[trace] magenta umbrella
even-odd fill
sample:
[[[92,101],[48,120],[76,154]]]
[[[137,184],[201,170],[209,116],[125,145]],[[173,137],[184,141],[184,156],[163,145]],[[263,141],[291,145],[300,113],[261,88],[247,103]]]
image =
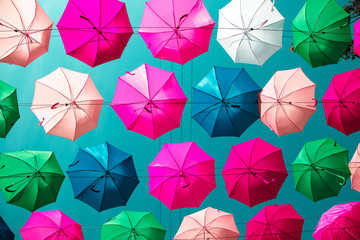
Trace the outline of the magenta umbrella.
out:
[[[353,202],[337,205],[335,205],[323,214],[319,221],[317,226],[312,236],[317,240],[338,240],[342,239],[347,240],[356,240],[360,239],[360,202]]]
[[[126,8],[124,3],[117,0],[69,0],[65,10],[60,20],[57,25],[67,54],[87,64],[92,67],[120,58],[133,32],[128,16]]]
[[[358,19],[354,25],[354,49],[355,55],[356,53],[359,57],[360,55],[360,19],[359,21]]]
[[[63,213],[59,210],[54,210],[52,211],[33,212],[29,219],[20,231],[23,240],[49,240],[53,239],[60,240],[84,240],[81,225],[76,222]]]
[[[148,167],[150,181],[149,179],[150,194],[156,197],[167,206],[170,210],[189,207],[199,207],[202,202],[211,191],[216,187],[215,178],[215,160],[205,152],[194,142],[185,142],[183,143],[165,143],[158,155]]]
[[[155,139],[169,131],[180,126],[181,119],[183,110],[185,106],[187,99],[177,81],[173,72],[171,72],[154,67],[145,63],[138,68],[120,77],[119,78],[114,97],[111,104],[112,107],[124,123],[127,129],[134,131],[155,140]]]
[[[154,57],[178,63],[182,65],[201,54],[207,52],[213,28],[215,23],[208,12],[202,0],[149,0],[146,4],[142,20],[138,31],[150,50]]]
[[[281,149],[276,147],[257,137],[249,141],[233,146],[222,172],[226,187],[229,197],[237,200],[251,207],[258,204],[275,198],[288,175],[283,158]]]
[[[301,238],[302,231],[304,220],[289,203],[284,205],[267,205],[258,213],[254,217],[248,221],[246,229],[246,240],[274,240],[272,239],[281,240],[300,240]]]

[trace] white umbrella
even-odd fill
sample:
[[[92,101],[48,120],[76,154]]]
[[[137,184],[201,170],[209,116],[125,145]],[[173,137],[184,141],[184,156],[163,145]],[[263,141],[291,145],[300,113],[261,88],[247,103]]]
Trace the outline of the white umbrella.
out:
[[[258,65],[263,65],[266,60],[282,47],[282,39],[283,27],[285,19],[274,6],[275,0],[272,2],[269,0],[233,0],[219,11],[218,29],[217,40],[236,63],[246,63]]]

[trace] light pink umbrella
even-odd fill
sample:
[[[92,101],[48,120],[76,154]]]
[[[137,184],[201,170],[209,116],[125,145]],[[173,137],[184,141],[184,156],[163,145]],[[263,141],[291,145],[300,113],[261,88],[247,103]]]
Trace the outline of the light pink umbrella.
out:
[[[358,144],[358,146],[351,160],[348,165],[351,173],[351,183],[352,189],[356,190],[356,191],[360,192],[360,144]]]
[[[97,123],[103,102],[104,101],[88,74],[80,73],[60,67],[53,72],[35,82],[35,91],[31,109],[38,118],[46,133],[63,137],[74,141],[79,137],[89,131],[97,127]]]
[[[233,214],[228,213],[209,207],[205,209],[184,217],[184,218],[173,240],[195,239],[200,240],[206,240],[210,239],[219,240],[237,240],[240,235],[235,223],[233,216]]]
[[[113,100],[111,104],[112,107],[124,123],[127,129],[134,131],[150,138],[155,139],[169,131],[180,126],[181,119],[183,110],[185,106],[187,99],[177,81],[173,72],[160,69],[144,63],[142,66],[120,77],[119,78],[117,86]]]
[[[59,210],[54,210],[52,211],[33,212],[29,219],[20,231],[23,240],[73,240],[84,240],[81,225],[76,222],[63,213]]]
[[[359,57],[360,55],[360,19],[359,21],[358,19],[354,25],[354,49],[355,55],[356,53]]]
[[[144,40],[154,57],[178,63],[183,64],[203,53],[207,52],[213,28],[215,23],[208,12],[202,0],[149,0],[146,4],[142,20],[138,31]]]
[[[171,210],[180,208],[193,207],[199,207],[202,202],[211,191],[216,187],[215,178],[215,160],[201,149],[195,142],[185,142],[183,143],[165,143],[158,155],[148,167],[149,173],[149,179],[150,194],[157,198]]]
[[[0,62],[19,65],[25,67],[41,55],[48,51],[49,42],[53,23],[36,0],[2,0],[0,3]]]
[[[261,121],[269,127],[273,131],[280,136],[295,132],[301,132],[308,120],[316,110],[315,85],[303,72],[301,68],[291,69],[292,70],[277,71],[259,94],[259,106]]]
[[[360,239],[360,202],[353,202],[337,205],[335,205],[323,214],[319,221],[315,230],[312,236],[317,240],[356,240]]]

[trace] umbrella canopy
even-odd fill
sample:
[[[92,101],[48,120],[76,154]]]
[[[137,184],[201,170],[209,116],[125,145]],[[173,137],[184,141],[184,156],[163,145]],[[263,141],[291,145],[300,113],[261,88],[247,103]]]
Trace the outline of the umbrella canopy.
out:
[[[202,0],[175,0],[171,1],[165,0],[151,0],[146,2],[145,8],[140,27],[138,31],[150,50],[154,57],[167,60],[173,62],[184,64],[199,55],[208,51],[209,44],[213,28],[215,23],[208,12]]]
[[[65,10],[60,20],[57,25],[67,54],[83,62],[92,67],[120,58],[133,32],[128,16],[126,8],[124,3],[117,0],[69,0]]]
[[[329,86],[322,99],[326,120],[328,125],[338,130],[346,135],[351,134],[360,130],[360,69],[358,68],[351,71],[335,75],[332,80]]]
[[[259,86],[255,83],[243,68],[236,69],[230,68],[214,67],[193,89],[193,109],[192,118],[202,126],[211,137],[228,136],[235,136],[239,137],[251,124],[259,118],[259,112],[257,104],[258,95],[261,90]]]
[[[265,61],[281,48],[282,48],[282,41],[283,27],[285,19],[283,17],[274,6],[275,1],[271,2],[270,0],[233,0],[219,11],[219,16],[217,40],[222,46],[233,60],[236,63],[246,63],[258,65],[263,65]]]
[[[305,4],[298,14],[292,22],[294,45],[294,50],[313,67],[316,67],[331,64],[336,64],[345,51],[352,42],[350,27],[350,15],[334,0],[307,0]]]
[[[3,240],[14,240],[15,237],[13,232],[10,229],[3,219],[0,216],[0,239]]]
[[[169,144],[165,143],[159,153],[153,161],[148,167],[150,181],[149,179],[150,194],[157,198],[171,210],[180,208],[191,207],[199,207],[202,202],[211,191],[216,187],[215,178],[215,160],[201,149],[195,142],[185,142],[183,143],[173,143]]]
[[[209,207],[207,208],[187,216],[185,216],[173,240],[196,239],[200,239],[233,240],[237,240],[240,235],[235,223],[233,216],[233,214],[228,213]]]
[[[122,212],[102,225],[101,232],[101,240],[117,239],[152,240],[165,240],[166,231],[156,219],[151,212],[140,212],[126,211],[122,211]]]
[[[267,240],[265,239],[272,240],[270,239],[285,240],[289,239],[296,240],[301,240],[301,236],[304,220],[289,203],[284,205],[267,205],[258,213],[251,219],[247,222],[246,227],[246,240],[256,240],[260,239]]]
[[[20,117],[19,113],[17,97],[17,93],[15,88],[0,80],[0,136],[1,138],[5,138],[8,133]]]
[[[155,140],[155,139],[169,131],[180,126],[181,118],[187,99],[177,81],[173,72],[160,69],[144,63],[142,66],[120,77],[117,86],[111,105],[114,110],[122,120],[128,130],[134,131]]]
[[[31,109],[38,118],[46,133],[63,137],[74,141],[79,137],[89,131],[97,127],[97,124],[103,101],[104,101],[88,74],[84,74],[60,67],[53,72],[35,82],[35,91]]]
[[[57,196],[64,179],[64,175],[57,161],[53,152],[37,151],[31,151],[21,150],[21,151],[6,153],[1,153],[0,158],[0,189],[8,203],[22,207],[30,211],[34,211],[39,208],[48,204],[56,201]]]
[[[335,205],[323,214],[319,221],[315,230],[312,236],[317,240],[336,240],[341,239],[352,240],[356,240],[360,239],[360,202],[353,202],[337,205]]]
[[[100,212],[100,211],[119,206],[124,206],[127,202],[139,182],[133,162],[132,156],[111,145],[107,142],[93,147],[79,149],[78,153],[72,165],[70,165],[67,174],[69,175],[73,189],[75,198],[81,200]]]
[[[84,240],[81,225],[79,224],[59,210],[54,210],[50,211],[36,212],[32,213],[29,219],[20,231],[23,240],[48,240],[52,239],[63,240]]]
[[[356,190],[356,191],[360,192],[360,144],[359,144],[349,164],[348,165],[349,168],[351,173],[351,185],[352,189]]]
[[[281,136],[295,132],[301,132],[308,120],[316,110],[316,106],[317,102],[315,98],[315,85],[303,72],[301,68],[291,69],[292,70],[277,71],[263,89],[259,95],[259,105],[261,121],[279,136]]]
[[[48,51],[49,44],[51,33],[53,23],[36,0],[30,0],[26,1],[20,0],[3,0],[0,4],[0,62],[19,65],[25,67],[40,56]]]
[[[354,49],[355,55],[356,53],[359,57],[360,55],[360,35],[359,37],[360,33],[360,20],[357,20],[355,24],[354,25]]]
[[[237,200],[251,207],[258,204],[275,198],[288,175],[283,158],[281,149],[276,147],[257,137],[249,141],[233,146],[223,169],[222,173],[226,186],[229,197]]]
[[[330,137],[323,139],[305,143],[299,154],[292,165],[294,178],[295,190],[303,194],[315,202],[332,196],[337,196],[342,187],[346,182],[346,180],[351,174],[348,167],[348,150],[341,146]]]

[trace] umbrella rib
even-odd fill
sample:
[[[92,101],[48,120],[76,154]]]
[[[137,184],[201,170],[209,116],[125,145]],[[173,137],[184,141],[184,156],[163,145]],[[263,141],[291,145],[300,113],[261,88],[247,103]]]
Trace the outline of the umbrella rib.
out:
[[[301,68],[297,68],[287,79],[287,81],[283,84],[279,94],[278,95],[279,98],[281,99],[283,96],[285,89],[287,86],[287,85],[290,81],[300,69]],[[275,88],[275,83],[274,86]]]
[[[240,136],[242,133],[240,135],[236,127],[235,126],[233,121],[232,118],[231,118],[227,107],[225,107],[225,109],[226,111],[232,126],[235,131],[236,135]],[[242,108],[241,109],[242,111]]]
[[[181,37],[185,39],[191,44],[202,50],[206,52],[207,51],[209,50],[206,49],[202,49],[204,48],[196,43],[194,42],[196,41],[190,41],[193,39],[189,40],[191,39],[187,37],[182,34],[181,33]],[[210,24],[205,26],[195,28],[193,29],[198,29],[202,28],[206,29],[210,28],[208,27],[214,24]],[[180,33],[179,34],[180,36]]]
[[[10,155],[6,153],[2,153],[0,154],[5,155],[7,156],[15,159],[21,161],[19,162],[25,163],[28,167],[29,165],[30,169],[34,171],[35,173],[37,169],[32,166],[22,159],[12,155]]]
[[[321,16],[324,12],[326,8],[327,8],[330,1],[329,0],[326,4],[321,10],[317,16],[317,18],[315,22],[314,26],[313,30],[314,29],[315,32],[316,30],[316,28],[319,20]]]
[[[120,77],[119,76],[119,80],[121,79],[121,81],[122,81],[126,84],[131,88],[135,90],[147,100],[144,102],[148,102],[150,97],[150,94],[148,99],[148,97],[147,97],[141,92],[129,83],[128,82],[124,80]],[[146,73],[146,78],[147,84],[147,88],[149,88],[149,84],[147,72]]]
[[[322,181],[330,191],[331,192],[335,195],[332,196],[337,196],[338,194],[339,193],[335,193],[325,180],[324,180],[320,174],[316,172],[318,176],[319,176]]]
[[[354,235],[354,234],[347,230],[347,227],[342,226],[341,224],[336,221],[336,219],[332,222],[335,223],[337,225],[344,231],[353,237],[355,238],[353,239],[358,239],[359,237]]]
[[[204,109],[203,109],[191,117],[193,117],[193,118],[201,113],[205,112],[206,111],[210,108],[215,106],[220,103],[217,103],[212,105],[208,107],[207,107]],[[202,125],[205,120],[211,112],[217,110],[219,107],[212,109],[208,112],[207,112],[205,116],[201,122],[198,124]]]
[[[255,89],[257,90],[247,91],[249,92],[244,92],[242,93],[229,98],[227,97],[227,93],[225,97],[226,100],[230,100],[237,97],[241,95],[245,95],[258,92],[261,90],[259,89]],[[238,103],[250,103],[248,102],[235,102]],[[255,101],[254,103],[256,103]]]
[[[173,29],[173,27],[168,23],[161,17],[160,18],[160,14],[159,16],[158,13],[152,9],[152,8],[148,2],[146,2],[146,4],[153,13],[163,22],[167,25],[169,26],[169,28]]]
[[[211,93],[206,92],[201,89],[199,89],[195,87],[193,87],[193,89],[203,93],[213,98],[215,98],[219,100],[223,100],[222,99],[216,96],[209,94]]]
[[[74,99],[74,98],[70,82],[63,69],[63,68],[60,67],[60,71],[61,70],[66,81],[68,85],[71,99],[69,100],[73,101]],[[85,81],[85,83],[84,86],[86,83]]]
[[[214,134],[215,126],[218,121],[218,120],[220,113],[220,112],[223,107],[222,105],[224,104],[221,104],[219,108],[220,108],[218,112],[217,111],[217,115],[215,119],[215,123],[213,127],[212,126],[211,136],[215,135]],[[213,111],[219,109],[217,108],[212,109],[214,110],[210,110]],[[210,111],[207,115],[207,117],[209,113],[210,115]],[[204,118],[205,119],[201,122],[204,123],[202,122],[206,119]]]
[[[45,124],[45,122],[41,125],[44,127],[52,120],[58,115],[64,112],[65,111],[64,117],[66,115],[70,108],[68,108],[63,110],[62,110],[55,114],[50,118],[49,119]],[[50,129],[50,130],[54,128],[61,120],[55,124],[53,128]]]
[[[40,84],[48,88],[49,88],[55,92],[59,93],[59,94],[71,102],[71,99],[70,99],[62,93],[54,88],[47,85],[46,84],[39,81],[36,81],[36,83]]]
[[[260,9],[261,9],[265,1],[264,0],[258,8],[257,8],[255,12],[252,16],[252,18],[251,18],[247,27],[249,29],[255,17],[255,14],[256,16],[259,10]]]
[[[315,84],[311,85],[309,85],[295,90],[281,97],[282,100],[288,97],[294,93],[298,92],[299,91],[304,90],[308,88],[315,87]]]
[[[334,63],[337,63],[337,61],[331,58],[323,52],[321,48],[318,46],[317,42],[312,42],[314,41],[310,42],[315,44],[315,45],[324,56],[328,59]],[[310,47],[310,44],[309,45]]]

